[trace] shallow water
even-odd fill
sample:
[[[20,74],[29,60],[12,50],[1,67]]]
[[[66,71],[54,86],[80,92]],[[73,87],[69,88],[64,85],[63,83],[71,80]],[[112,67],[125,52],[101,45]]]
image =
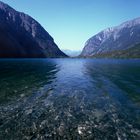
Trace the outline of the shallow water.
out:
[[[0,140],[19,140],[23,139],[42,140],[42,139],[57,140],[65,139],[72,140],[115,140],[136,140],[140,139],[140,60],[90,59],[11,59],[13,60],[4,59],[0,61]]]

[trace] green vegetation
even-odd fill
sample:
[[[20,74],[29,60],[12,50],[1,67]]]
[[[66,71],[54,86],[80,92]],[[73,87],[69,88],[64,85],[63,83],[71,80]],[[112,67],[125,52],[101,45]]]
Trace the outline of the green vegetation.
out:
[[[136,44],[135,46],[130,48],[126,50],[118,50],[105,53],[95,54],[97,55],[95,55],[91,57],[98,58],[140,58],[140,44]]]

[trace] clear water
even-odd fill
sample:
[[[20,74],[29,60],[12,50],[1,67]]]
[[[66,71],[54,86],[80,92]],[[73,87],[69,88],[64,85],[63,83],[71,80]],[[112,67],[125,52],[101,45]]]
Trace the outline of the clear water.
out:
[[[63,139],[74,140],[138,140],[140,139],[140,60],[128,60],[94,59],[18,59],[9,60],[4,59],[0,61],[0,140],[22,140],[20,139],[29,140],[59,140]]]

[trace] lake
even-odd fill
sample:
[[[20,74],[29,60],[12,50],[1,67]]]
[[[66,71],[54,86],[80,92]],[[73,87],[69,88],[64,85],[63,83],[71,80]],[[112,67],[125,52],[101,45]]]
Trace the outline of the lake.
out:
[[[94,59],[1,59],[0,62],[0,140],[45,140],[43,139],[52,140],[94,140],[136,140],[140,139],[140,60]]]

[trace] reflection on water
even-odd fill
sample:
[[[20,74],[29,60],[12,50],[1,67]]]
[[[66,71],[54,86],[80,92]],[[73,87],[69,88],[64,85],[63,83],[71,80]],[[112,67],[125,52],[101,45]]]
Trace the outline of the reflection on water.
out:
[[[13,100],[14,97],[17,98],[17,96],[23,96],[31,94],[37,90],[41,87],[50,83],[55,79],[55,73],[60,69],[55,67],[57,67],[55,63],[51,62],[48,61],[50,60],[1,60],[0,63],[0,102],[6,101],[9,100]],[[47,66],[46,64],[47,62]]]
[[[15,139],[50,139],[54,140],[61,139],[75,139],[79,140],[83,139],[88,140],[92,139],[101,140],[108,139],[115,140],[128,139],[135,140],[140,139],[140,60],[124,60],[80,59],[36,59],[32,60],[26,59],[21,60],[0,60],[0,139],[4,140]]]

